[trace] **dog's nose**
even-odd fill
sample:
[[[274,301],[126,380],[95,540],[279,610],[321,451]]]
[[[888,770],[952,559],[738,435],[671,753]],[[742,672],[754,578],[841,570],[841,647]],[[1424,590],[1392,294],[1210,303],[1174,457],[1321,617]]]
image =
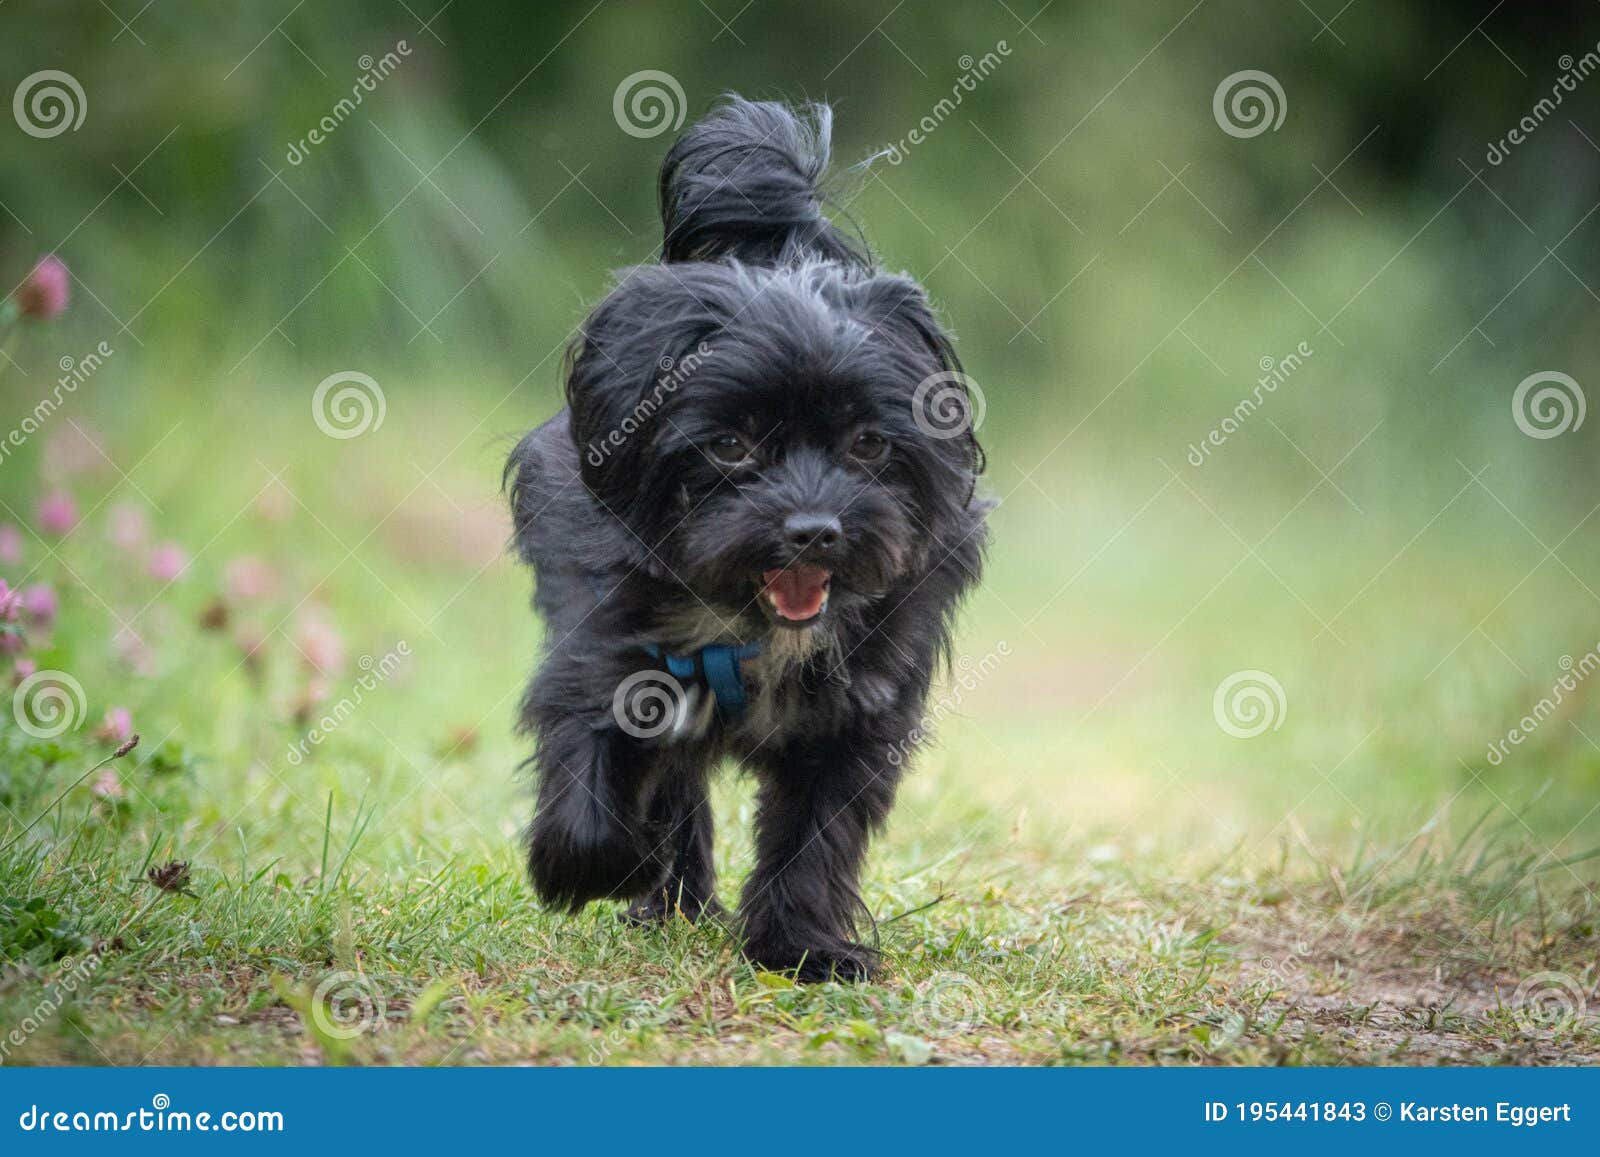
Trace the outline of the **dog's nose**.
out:
[[[784,522],[783,531],[786,541],[796,549],[814,548],[825,551],[835,548],[842,539],[842,529],[839,519],[832,515],[813,513],[800,513],[788,516]]]

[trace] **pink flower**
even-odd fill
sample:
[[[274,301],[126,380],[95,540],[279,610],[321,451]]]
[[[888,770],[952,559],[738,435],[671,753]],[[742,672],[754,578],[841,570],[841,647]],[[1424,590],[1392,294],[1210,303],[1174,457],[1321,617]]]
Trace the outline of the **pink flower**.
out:
[[[148,570],[151,576],[159,581],[170,582],[177,580],[188,567],[188,558],[182,548],[173,543],[165,543],[153,549],[149,555]]]
[[[22,536],[20,531],[14,524],[0,525],[0,564],[15,565],[21,561],[22,547]]]
[[[269,599],[276,593],[278,584],[275,572],[262,560],[254,556],[242,556],[227,563],[223,573],[224,585],[229,597],[239,602]]]
[[[148,518],[145,510],[136,504],[124,502],[117,505],[110,511],[109,537],[114,546],[125,552],[132,553],[145,543],[148,532]]]
[[[114,707],[109,710],[95,733],[95,738],[118,745],[133,734],[131,714],[126,708]]]
[[[0,622],[16,622],[22,605],[21,596],[8,585],[4,580],[0,578]]]
[[[23,315],[43,319],[53,319],[65,310],[70,300],[70,276],[64,264],[52,254],[39,261],[17,292],[17,302]]]
[[[17,685],[37,672],[37,664],[32,658],[22,657],[14,660],[12,673],[13,679],[13,684]]]
[[[76,525],[78,518],[77,506],[70,494],[59,490],[51,493],[39,501],[36,513],[40,527],[45,533],[57,536],[64,535]]]
[[[36,584],[21,592],[20,597],[23,610],[35,625],[47,627],[53,623],[59,608],[58,598],[53,588],[45,584]]]
[[[345,658],[345,648],[341,638],[328,621],[319,617],[303,619],[293,641],[309,667],[324,675],[335,673],[343,667]]]
[[[115,769],[108,767],[101,771],[91,786],[91,793],[99,798],[112,801],[120,800],[125,796],[125,790]]]
[[[13,627],[0,628],[0,653],[15,655],[19,654],[27,648],[27,641],[20,629]]]

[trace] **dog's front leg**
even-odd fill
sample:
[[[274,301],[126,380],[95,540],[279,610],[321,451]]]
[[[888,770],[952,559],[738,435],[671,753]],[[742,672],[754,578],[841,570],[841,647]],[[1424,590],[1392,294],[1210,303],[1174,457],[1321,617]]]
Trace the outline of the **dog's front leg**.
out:
[[[876,953],[857,941],[857,920],[866,910],[858,891],[859,876],[869,839],[889,813],[899,776],[899,767],[884,756],[890,748],[866,735],[795,745],[764,769],[758,801],[756,866],[746,884],[740,910],[747,958],[767,970],[796,971],[802,980],[865,979],[874,972]]]
[[[664,870],[659,882],[623,914],[624,921],[647,925],[671,920],[680,914],[692,922],[723,917],[724,913],[715,896],[715,873],[713,857],[713,820],[703,761],[691,758],[664,759],[646,810],[649,838]]]
[[[538,802],[527,836],[529,876],[544,901],[575,911],[591,900],[608,898],[631,899],[652,890],[663,868],[649,844],[640,810],[640,796],[646,786],[646,764],[633,740],[614,728],[597,729],[584,719],[568,716],[540,723],[535,761],[538,767]]]

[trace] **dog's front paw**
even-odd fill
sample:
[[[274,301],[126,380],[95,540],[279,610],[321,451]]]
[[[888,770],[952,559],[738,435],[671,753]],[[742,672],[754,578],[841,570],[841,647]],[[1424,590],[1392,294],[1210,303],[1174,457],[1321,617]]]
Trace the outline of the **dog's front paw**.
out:
[[[765,971],[792,974],[801,983],[814,983],[830,981],[861,982],[869,980],[880,971],[877,954],[865,946],[843,942],[824,948],[804,948],[796,945],[768,942],[747,943],[744,950],[747,960]]]
[[[575,912],[591,900],[638,895],[651,887],[659,868],[635,836],[620,824],[604,828],[560,827],[537,818],[528,845],[529,876],[542,901]]]
[[[720,902],[713,898],[702,901],[685,894],[680,896],[663,887],[631,904],[619,917],[622,922],[640,926],[662,924],[680,916],[695,924],[709,920],[716,921],[724,919],[727,914]]]

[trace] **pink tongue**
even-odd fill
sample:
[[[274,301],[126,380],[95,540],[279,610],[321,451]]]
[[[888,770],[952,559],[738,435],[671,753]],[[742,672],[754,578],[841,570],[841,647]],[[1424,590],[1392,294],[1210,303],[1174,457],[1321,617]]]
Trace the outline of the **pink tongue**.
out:
[[[819,613],[823,604],[831,572],[824,568],[807,565],[799,565],[784,569],[767,570],[762,577],[764,588],[771,597],[775,609],[781,617],[794,621],[803,621]]]

